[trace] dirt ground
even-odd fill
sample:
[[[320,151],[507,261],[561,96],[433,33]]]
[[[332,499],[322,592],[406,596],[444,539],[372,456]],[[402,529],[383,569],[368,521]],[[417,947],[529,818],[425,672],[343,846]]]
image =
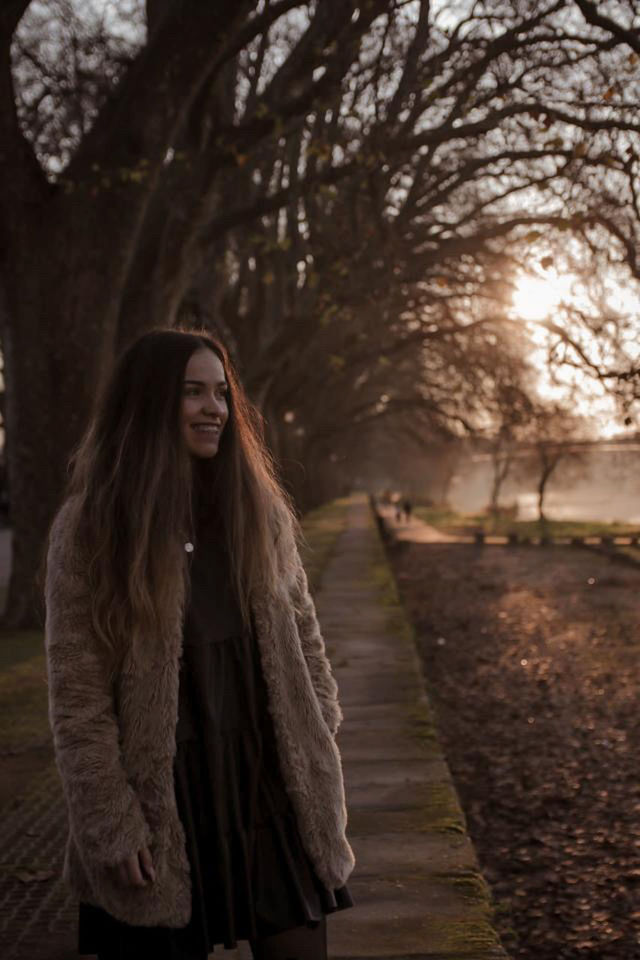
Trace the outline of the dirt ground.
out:
[[[511,956],[520,960],[621,960],[640,959],[640,571],[577,548],[479,547],[455,544],[407,544],[391,548],[399,585],[416,630],[440,733],[479,858],[497,904],[496,925]]]

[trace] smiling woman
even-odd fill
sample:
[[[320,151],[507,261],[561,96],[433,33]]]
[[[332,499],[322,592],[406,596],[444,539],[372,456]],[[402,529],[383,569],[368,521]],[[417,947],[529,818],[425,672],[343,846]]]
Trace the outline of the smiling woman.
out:
[[[299,523],[264,440],[261,417],[246,395],[224,346],[205,330],[152,329],[129,345],[115,363],[73,465],[69,494],[51,526],[46,573],[46,637],[49,713],[57,762],[68,802],[69,824],[63,876],[78,899],[78,954],[95,954],[99,960],[205,960],[218,944],[232,950],[244,939],[257,960],[327,960],[326,914],[355,906],[346,882],[356,861],[345,834],[347,818],[340,755],[334,739],[343,713],[298,549]]]
[[[221,358],[210,349],[204,348],[195,351],[188,360],[185,372],[181,411],[182,415],[182,432],[187,448],[191,454],[197,457],[212,457],[217,453],[220,436],[229,416],[228,399],[229,388]]]

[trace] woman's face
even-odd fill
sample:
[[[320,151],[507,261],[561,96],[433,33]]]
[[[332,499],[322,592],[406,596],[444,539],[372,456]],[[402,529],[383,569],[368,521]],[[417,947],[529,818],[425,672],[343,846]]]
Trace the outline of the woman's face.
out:
[[[185,370],[181,411],[181,429],[187,448],[192,455],[202,458],[214,457],[218,451],[220,437],[229,415],[227,400],[228,387],[223,366],[219,357],[211,350],[204,347],[195,351],[190,357]]]

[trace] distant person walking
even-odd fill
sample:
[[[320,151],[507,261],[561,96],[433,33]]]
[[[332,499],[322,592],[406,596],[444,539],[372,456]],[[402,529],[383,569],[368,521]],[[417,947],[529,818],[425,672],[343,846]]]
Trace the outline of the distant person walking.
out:
[[[412,513],[412,504],[409,498],[405,498],[402,505],[405,518],[407,523],[410,521]]]

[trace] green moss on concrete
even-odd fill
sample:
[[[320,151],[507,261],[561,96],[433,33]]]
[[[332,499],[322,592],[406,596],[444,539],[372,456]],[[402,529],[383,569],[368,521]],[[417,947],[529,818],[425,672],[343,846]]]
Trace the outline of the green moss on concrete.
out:
[[[434,876],[441,882],[451,886],[462,896],[467,900],[489,907],[491,894],[488,885],[479,871],[472,869],[463,869],[450,872],[435,873]]]
[[[413,627],[406,617],[392,572],[386,560],[380,540],[376,537],[372,560],[370,567],[370,581],[376,588],[381,605],[385,608],[385,626],[388,631],[398,638],[411,644],[415,644],[415,639]]]
[[[450,783],[445,781],[440,781],[429,784],[427,800],[422,804],[422,825],[419,832],[466,834],[466,825],[464,816]]]
[[[462,958],[472,957],[476,960],[482,960],[499,956],[504,956],[498,936],[491,926],[490,915],[482,916],[464,918],[430,918],[428,922],[428,928],[435,933],[441,946],[439,952],[452,960],[458,956]]]
[[[476,960],[492,960],[505,955],[500,939],[492,924],[495,912],[490,889],[481,873],[475,869],[461,869],[456,871],[435,873],[433,878],[443,884],[454,888],[469,905],[470,916],[466,917],[429,918],[428,925],[442,945],[438,951],[452,960],[472,957]],[[381,603],[387,609],[387,625],[393,634],[411,642],[417,650],[417,639],[414,628],[406,615],[399,591],[381,539],[376,529],[370,575],[377,588]],[[453,784],[447,780],[429,783],[427,798],[422,807],[423,818],[420,832],[467,835],[466,819]],[[429,686],[425,678],[426,697],[410,704],[407,709],[407,728],[409,733],[442,755],[433,709],[429,700]]]
[[[424,699],[411,704],[408,710],[408,714],[410,733],[414,736],[421,740],[434,741],[438,740],[437,733],[432,710],[428,701]]]
[[[392,571],[387,561],[381,539],[376,535],[374,540],[370,570],[370,577],[376,588],[381,603],[386,609],[386,626],[389,631],[415,649],[415,635],[413,626],[407,619]],[[428,799],[424,806],[423,832],[439,832],[465,834],[466,830],[464,817],[452,785],[446,782],[435,782],[430,785]],[[439,741],[431,707],[425,698],[409,703],[407,711],[407,732],[440,756],[442,751]]]
[[[302,544],[300,550],[312,593],[316,592],[319,588],[322,575],[334,551],[339,535],[346,529],[348,508],[351,502],[349,498],[339,498],[306,513],[301,521],[302,531],[306,542]]]
[[[381,603],[385,606],[397,606],[399,602],[396,586],[386,561],[382,555],[378,542],[370,569],[371,571],[371,578],[378,590],[378,596]]]

